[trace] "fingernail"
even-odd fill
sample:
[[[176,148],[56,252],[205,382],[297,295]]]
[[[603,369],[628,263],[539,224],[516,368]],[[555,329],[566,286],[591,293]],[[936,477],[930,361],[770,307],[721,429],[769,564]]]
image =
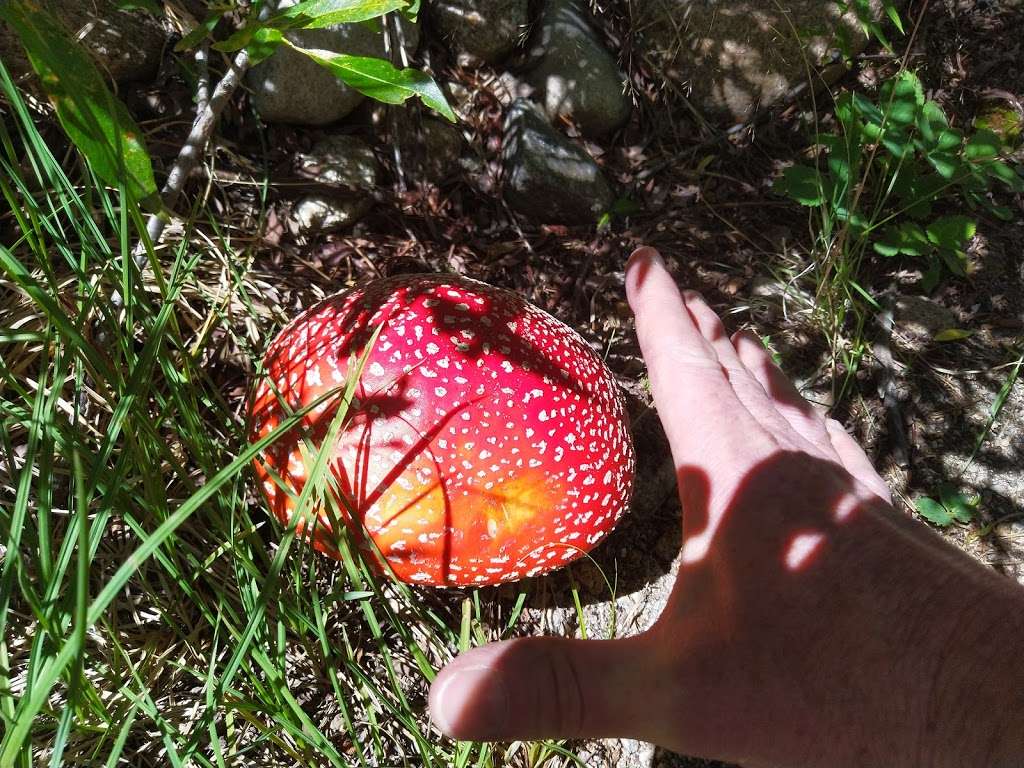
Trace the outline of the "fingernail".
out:
[[[640,246],[633,251],[627,262],[627,270],[633,265],[642,261],[646,261],[649,263],[664,266],[663,260],[657,250],[649,246]]]
[[[493,668],[484,666],[472,666],[456,670],[440,682],[435,693],[431,697],[431,715],[443,732],[450,737],[483,741],[495,739],[500,736],[509,714],[508,691]]]

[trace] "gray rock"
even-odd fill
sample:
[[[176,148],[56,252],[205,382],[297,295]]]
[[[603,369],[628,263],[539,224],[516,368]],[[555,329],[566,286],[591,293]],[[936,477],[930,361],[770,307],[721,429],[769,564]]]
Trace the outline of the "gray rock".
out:
[[[317,143],[309,152],[297,155],[295,161],[297,174],[322,186],[324,191],[304,197],[293,206],[291,221],[296,234],[313,234],[339,230],[352,225],[372,207],[371,193],[378,182],[379,165],[371,147],[360,139],[350,136],[331,136]]]
[[[506,117],[503,153],[504,197],[513,209],[532,220],[545,223],[592,224],[612,205],[614,197],[611,187],[598,166],[585,150],[553,128],[536,106],[523,99],[517,99],[510,108]]]
[[[665,76],[687,91],[698,110],[711,120],[728,124],[747,121],[758,107],[767,107],[784,100],[806,80],[806,63],[823,69],[825,81],[833,80],[842,72],[840,43],[845,37],[853,54],[863,49],[867,40],[853,14],[842,14],[835,3],[819,0],[739,0],[729,3],[704,0],[640,0],[632,5],[633,25],[643,40],[642,45]]]
[[[264,121],[308,125],[325,125],[341,119],[354,110],[364,97],[306,56],[282,46],[270,57],[252,68],[247,75],[247,83],[252,92],[254,106]],[[338,24],[324,29],[298,30],[287,33],[288,39],[300,46],[359,56],[386,57],[385,35],[368,24]],[[404,38],[404,47],[411,56],[419,42],[418,26],[403,22],[399,26]],[[283,8],[293,6],[298,0],[283,0],[278,7]]]
[[[63,24],[71,39],[79,40],[92,55],[101,69],[118,81],[142,80],[153,76],[157,70],[168,35],[162,20],[144,11],[121,11],[116,0],[39,0],[41,6],[52,14]],[[18,77],[31,71],[25,52],[16,34],[4,24],[0,23],[0,58],[13,76]]]
[[[535,61],[527,75],[528,82],[537,89],[537,94],[550,118],[570,117],[586,137],[600,137],[620,127],[628,120],[631,110],[631,102],[624,88],[625,76],[588,22],[587,15],[573,0],[550,0],[544,9],[535,41],[530,54]]]
[[[903,295],[896,298],[893,308],[893,349],[907,353],[920,353],[933,343],[934,336],[941,331],[959,327],[958,319],[952,311],[932,300],[919,296]]]
[[[434,26],[460,58],[470,61],[474,59],[489,63],[497,63],[511,54],[528,23],[528,0],[436,0],[427,6]]]

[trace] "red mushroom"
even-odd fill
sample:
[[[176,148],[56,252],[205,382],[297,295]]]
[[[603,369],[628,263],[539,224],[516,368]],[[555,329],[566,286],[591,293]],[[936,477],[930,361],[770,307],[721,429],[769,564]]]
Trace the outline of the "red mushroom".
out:
[[[269,346],[265,362],[266,376],[254,393],[250,410],[253,440],[266,436],[283,418],[343,384],[379,325],[382,329],[368,356],[345,423],[330,456],[330,468],[360,526],[346,514],[344,522],[360,537],[365,529],[400,580],[423,585],[486,585],[542,574],[575,560],[610,532],[629,502],[635,457],[623,407],[611,372],[576,332],[511,292],[455,276],[413,275],[381,280],[325,299],[292,321]],[[306,474],[297,428],[275,441],[255,465],[271,511],[285,524],[290,520]],[[316,446],[324,439],[336,407],[329,398],[303,417]],[[311,539],[319,550],[338,557],[327,514],[322,509]]]

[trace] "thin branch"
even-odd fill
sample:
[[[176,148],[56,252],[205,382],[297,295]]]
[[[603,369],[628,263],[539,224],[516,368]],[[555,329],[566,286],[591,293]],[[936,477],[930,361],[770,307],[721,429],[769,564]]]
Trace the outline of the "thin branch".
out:
[[[243,49],[236,54],[229,68],[212,93],[209,93],[207,50],[205,44],[196,52],[196,60],[200,67],[200,76],[197,92],[197,114],[191,130],[170,171],[161,192],[163,210],[159,213],[151,215],[147,221],[146,228],[149,242],[155,248],[183,191],[186,181],[201,161],[221,113],[242,81],[245,73],[250,65],[249,54]],[[141,272],[148,264],[148,255],[144,241],[140,241],[133,253],[134,262]],[[276,0],[266,0],[259,14],[259,20],[265,20],[276,8]],[[124,301],[116,292],[111,300],[118,309]]]
[[[204,41],[196,50],[195,55],[195,59],[198,69],[196,97],[196,111],[197,115],[202,114],[208,106],[210,97],[209,92],[209,67],[208,63],[209,51],[209,45],[208,41]]]
[[[170,219],[170,215],[179,200],[185,184],[192,171],[199,165],[220,115],[241,82],[249,65],[249,54],[243,49],[235,56],[228,71],[215,88],[204,109],[198,112],[192,128],[171,169],[160,193],[164,210],[149,217],[146,227],[148,239],[155,247]],[[140,242],[133,255],[137,267],[141,270],[148,265],[148,257],[145,244]]]

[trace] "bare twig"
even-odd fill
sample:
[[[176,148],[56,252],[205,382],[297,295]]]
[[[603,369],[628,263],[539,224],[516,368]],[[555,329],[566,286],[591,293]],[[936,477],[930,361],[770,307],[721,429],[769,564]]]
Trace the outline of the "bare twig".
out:
[[[196,117],[191,130],[175,161],[161,190],[162,212],[150,216],[146,225],[148,240],[155,247],[168,223],[189,176],[201,161],[220,115],[240,84],[250,64],[249,54],[243,49],[236,54],[228,70],[210,95],[209,78],[203,76],[207,69],[207,51],[204,45],[195,57],[200,65],[200,78],[197,90],[197,108]],[[137,267],[141,270],[148,265],[148,255],[145,243],[140,241],[132,254]],[[276,0],[268,0],[260,11],[259,19],[266,19],[276,8]],[[116,293],[112,298],[114,305],[119,308],[124,300]]]
[[[208,107],[210,98],[209,91],[209,68],[208,64],[209,48],[208,42],[204,41],[195,52],[195,59],[198,69],[197,87],[196,96],[196,115],[202,114]]]
[[[146,224],[148,239],[155,247],[170,219],[170,215],[179,199],[189,176],[198,165],[204,153],[220,114],[236,90],[249,66],[249,55],[243,49],[235,56],[228,71],[217,85],[204,109],[198,113],[188,137],[182,147],[161,191],[161,197],[164,210],[157,214],[151,215]],[[149,263],[145,243],[139,243],[133,255],[137,267],[141,270]]]
[[[385,33],[384,37],[386,52],[390,59],[395,62],[400,62],[403,67],[409,67],[409,62],[403,28],[394,13],[385,18]],[[392,146],[399,191],[404,193],[407,188],[406,178],[400,145],[402,144],[398,131],[399,116],[395,107],[388,107],[388,113],[391,132],[393,137]]]

